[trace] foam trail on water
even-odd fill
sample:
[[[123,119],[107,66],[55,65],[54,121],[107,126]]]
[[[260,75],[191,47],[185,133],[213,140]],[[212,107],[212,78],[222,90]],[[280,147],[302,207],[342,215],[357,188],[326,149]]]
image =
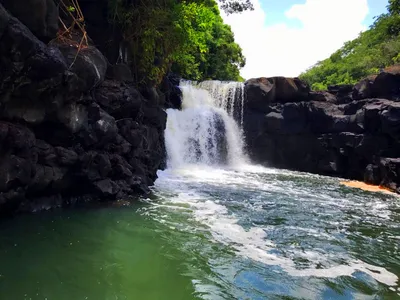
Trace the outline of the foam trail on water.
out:
[[[271,196],[293,199],[287,207],[299,199],[313,201],[313,192],[296,185],[294,189],[292,182],[276,180],[276,174],[299,178],[305,177],[310,179],[319,175],[313,175],[281,170],[276,170],[248,164],[243,149],[243,117],[244,113],[243,92],[243,84],[230,82],[208,81],[197,84],[189,82],[182,82],[181,87],[183,96],[182,111],[169,109],[165,139],[168,156],[168,170],[159,172],[155,187],[159,191],[175,196],[167,196],[164,203],[157,203],[153,205],[189,210],[196,221],[207,228],[213,241],[227,245],[233,249],[237,255],[271,266],[278,266],[292,277],[336,278],[342,276],[356,276],[359,271],[369,275],[377,281],[396,288],[398,280],[398,276],[382,267],[372,265],[354,257],[346,252],[335,253],[319,249],[305,251],[300,247],[295,246],[288,248],[275,245],[272,239],[275,227],[250,224],[246,228],[241,224],[243,220],[239,215],[242,211],[245,216],[257,215],[261,212],[267,214],[263,207],[264,200],[257,201],[257,197],[270,199],[270,204],[276,205],[279,199],[271,200]],[[350,204],[346,198],[339,200],[328,193],[318,194],[318,200],[331,209],[339,211]],[[334,240],[335,236],[313,228],[287,227],[285,229],[299,232],[306,231],[308,236],[315,236],[319,239]],[[231,212],[229,204],[238,200],[230,194],[232,190],[243,197],[243,203],[234,205],[242,205],[246,208],[238,213]],[[250,197],[254,191],[262,193],[253,199],[254,203],[246,202],[246,196]],[[391,213],[386,209],[378,206],[373,202],[374,207],[385,217],[382,212]],[[308,264],[299,268],[298,262],[300,258]],[[261,180],[266,174],[275,180]],[[283,248],[285,252],[277,251]]]
[[[234,82],[206,81],[197,85],[190,82],[182,82],[181,87],[183,96],[182,105],[182,110],[168,109],[167,111],[168,117],[165,135],[166,146],[168,155],[168,168],[178,168],[188,165],[227,165],[232,166],[244,164],[246,160],[243,149],[244,147],[242,130],[235,120],[235,118],[242,122],[243,116],[243,84]]]

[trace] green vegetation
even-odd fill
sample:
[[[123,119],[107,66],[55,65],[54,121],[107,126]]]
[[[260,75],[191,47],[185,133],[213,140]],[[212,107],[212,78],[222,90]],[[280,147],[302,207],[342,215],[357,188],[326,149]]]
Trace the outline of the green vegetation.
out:
[[[355,40],[345,43],[343,47],[331,55],[329,58],[319,62],[301,75],[299,77],[309,83],[314,90],[321,90],[326,89],[328,85],[343,84],[352,84],[369,75],[378,73],[380,69],[400,62],[400,0],[389,0],[388,13],[378,16],[370,29],[362,33]]]
[[[233,34],[229,26],[223,23],[217,3],[213,0],[145,0],[141,1],[117,0],[110,0],[110,20],[122,28],[125,39],[129,44],[133,71],[137,83],[158,83],[168,71],[172,71],[187,79],[196,80],[216,79],[225,80],[241,80],[239,73],[240,68],[246,64],[240,46],[234,42]],[[238,12],[252,8],[249,0],[243,1],[220,0],[222,7],[229,13]]]

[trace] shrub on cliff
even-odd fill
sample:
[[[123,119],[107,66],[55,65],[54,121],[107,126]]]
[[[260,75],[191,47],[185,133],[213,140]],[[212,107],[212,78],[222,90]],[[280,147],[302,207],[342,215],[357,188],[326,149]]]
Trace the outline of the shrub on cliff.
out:
[[[334,53],[328,58],[319,62],[308,70],[300,75],[300,78],[308,82],[314,90],[319,90],[326,89],[328,85],[345,84],[352,84],[369,75],[379,73],[379,69],[395,64],[400,63],[400,0],[389,0],[388,13],[378,16],[370,29],[360,34],[359,37],[352,41],[346,42],[343,47]]]
[[[150,82],[158,83],[167,72],[172,70],[185,78],[195,80],[213,79],[232,80],[240,80],[239,69],[246,64],[240,47],[235,43],[232,31],[229,26],[223,23],[217,3],[213,0],[201,0],[183,1],[169,0],[161,1],[155,0],[141,1],[109,0],[110,10],[110,20],[122,27],[125,36],[125,40],[129,43],[130,53],[135,80],[139,84]],[[250,1],[234,1],[222,0],[222,5],[229,13],[251,8]]]

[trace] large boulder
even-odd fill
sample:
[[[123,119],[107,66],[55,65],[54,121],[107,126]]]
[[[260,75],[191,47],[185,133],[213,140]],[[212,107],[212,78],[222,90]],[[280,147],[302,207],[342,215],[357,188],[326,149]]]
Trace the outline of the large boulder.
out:
[[[364,99],[371,98],[374,96],[373,89],[373,84],[377,76],[375,75],[371,75],[357,83],[354,87],[352,92],[352,96],[354,100],[359,100]]]
[[[396,191],[400,194],[400,158],[381,158],[378,166],[380,171],[381,185],[382,185],[389,188],[394,191]]]
[[[388,67],[383,70],[377,75],[372,75],[362,80],[354,86],[352,96],[354,100],[358,100],[370,98],[380,98],[398,101],[400,100],[400,65],[393,65],[395,66]]]
[[[64,101],[65,89],[68,85],[65,74],[66,75],[68,67],[62,54],[57,48],[46,45],[35,37],[19,20],[10,16],[6,10],[0,4],[0,58],[0,70],[0,117],[4,119],[21,121],[35,125],[42,123],[47,119],[58,112]]]
[[[0,61],[0,68],[2,71],[0,74],[0,95],[4,95],[1,100],[5,101],[12,95],[34,99],[54,89],[62,84],[64,73],[67,69],[67,65],[59,50],[53,47],[47,46],[40,41],[18,20],[10,16],[0,4],[0,55],[2,58]],[[16,82],[12,81],[13,78]]]
[[[160,91],[158,91],[162,94],[160,96],[164,98],[164,106],[167,108],[181,109],[182,103],[182,92],[179,87],[181,78],[178,76],[174,74],[170,73],[163,78],[163,80],[160,85]]]
[[[55,38],[58,30],[58,22],[59,12],[58,8],[53,0],[0,0],[0,2],[12,15],[20,20],[24,25],[28,27],[30,31],[40,39],[47,42]]]
[[[110,115],[117,119],[128,118],[137,118],[141,110],[143,103],[144,99],[137,89],[132,86],[124,84],[122,82],[106,80],[95,92],[95,100],[102,108],[110,113]]]
[[[95,47],[91,46],[80,48],[79,49],[78,44],[69,44],[59,43],[57,46],[65,58],[69,67],[70,71],[77,75],[77,79],[76,84],[80,91],[88,91],[99,85],[104,81],[108,66],[107,61],[101,52]]]
[[[332,85],[328,87],[328,92],[334,95],[337,99],[335,103],[338,104],[342,104],[349,103],[353,100],[352,96],[353,90],[353,85],[348,84],[344,84],[342,85]]]
[[[147,99],[122,76],[113,75],[114,80],[104,81],[108,63],[101,52],[92,46],[92,41],[78,49],[79,34],[68,45],[56,39],[48,46],[41,41],[27,27],[14,17],[0,4],[0,187],[0,215],[18,212],[34,211],[89,201],[109,201],[147,193],[157,177],[157,170],[165,166],[164,130],[166,123],[166,114],[162,107],[162,98],[157,90],[157,97]]]
[[[265,78],[249,81],[245,102],[244,129],[249,154],[252,160],[266,165],[361,180],[371,183],[384,185],[396,191],[400,185],[397,168],[400,149],[400,107],[398,102],[392,100],[375,98],[362,99],[373,94],[373,78],[355,86],[349,85],[331,86],[328,92],[310,92],[307,101],[298,101],[294,99],[289,102],[277,101],[276,88],[272,81]],[[395,91],[390,88],[390,95],[395,95]],[[351,100],[354,95],[357,100]]]
[[[385,67],[384,71],[379,74],[375,79],[372,86],[372,96],[378,98],[383,98],[393,100],[400,100],[400,65],[390,67],[386,68]]]
[[[269,104],[278,103],[297,102],[309,100],[309,94],[310,90],[308,85],[304,82],[297,78],[272,77],[270,78],[263,78],[251,79],[245,82],[245,89],[247,106],[253,109],[267,113],[270,111]]]
[[[312,101],[327,102],[334,103],[338,103],[337,97],[333,94],[329,92],[323,91],[311,91],[310,94],[310,98]]]

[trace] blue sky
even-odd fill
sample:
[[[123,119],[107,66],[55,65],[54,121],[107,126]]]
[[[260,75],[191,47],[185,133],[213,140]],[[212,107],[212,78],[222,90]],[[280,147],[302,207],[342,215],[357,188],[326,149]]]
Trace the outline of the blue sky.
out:
[[[366,26],[370,26],[373,22],[373,18],[383,13],[387,12],[386,6],[388,5],[388,0],[368,0],[369,12],[364,22],[364,23]]]
[[[247,59],[247,64],[241,73],[244,78],[267,76],[297,76],[320,60],[324,59],[340,47],[347,41],[353,39],[362,31],[366,29],[373,23],[374,17],[385,12],[389,0],[252,0],[255,6],[255,11],[229,16],[224,16],[225,21],[232,26],[236,41],[240,44]]]
[[[272,25],[276,23],[284,21],[286,23],[291,26],[301,26],[300,22],[296,20],[292,20],[286,17],[285,13],[292,5],[297,4],[301,4],[305,2],[305,0],[264,0],[260,1],[262,9],[266,12],[267,16],[265,21],[265,25]],[[363,23],[364,25],[368,26],[373,23],[373,18],[387,11],[386,7],[388,3],[388,0],[368,0],[369,12]]]

